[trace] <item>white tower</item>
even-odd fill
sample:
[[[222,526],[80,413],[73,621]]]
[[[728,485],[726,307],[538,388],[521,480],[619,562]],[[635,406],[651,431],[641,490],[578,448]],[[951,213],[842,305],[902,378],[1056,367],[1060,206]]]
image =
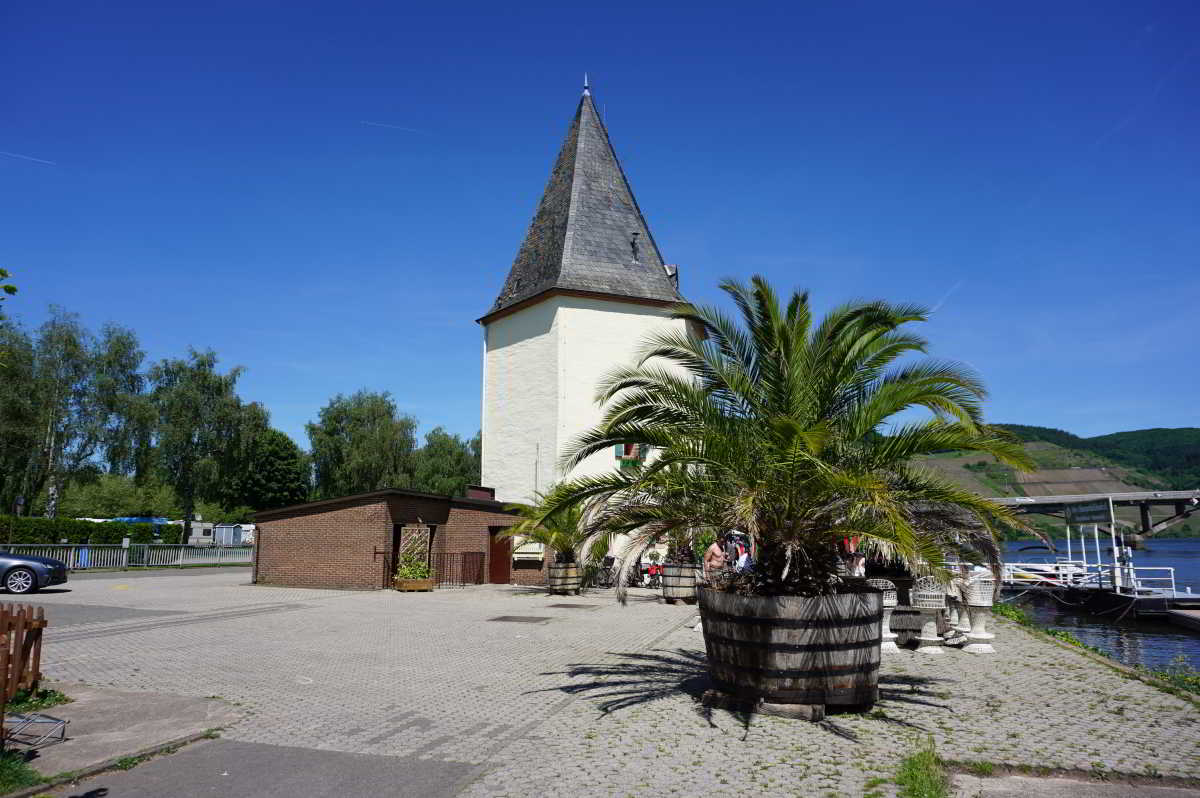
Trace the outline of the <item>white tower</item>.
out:
[[[676,267],[665,264],[642,215],[586,87],[533,220],[495,305],[479,321],[484,327],[482,439],[482,480],[503,501],[530,501],[536,491],[545,491],[566,476],[558,464],[564,448],[574,437],[599,421],[602,412],[595,400],[597,384],[613,367],[632,363],[639,345],[650,331],[684,323],[669,319],[669,307],[681,301]],[[595,454],[570,474],[599,473],[619,467],[618,452]]]

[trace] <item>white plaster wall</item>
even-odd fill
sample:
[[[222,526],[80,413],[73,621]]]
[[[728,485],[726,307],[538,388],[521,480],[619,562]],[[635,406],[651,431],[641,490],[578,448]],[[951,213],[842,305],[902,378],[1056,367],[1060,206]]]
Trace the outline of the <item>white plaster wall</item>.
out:
[[[495,488],[497,500],[524,502],[532,501],[535,489],[544,491],[554,483],[556,471],[558,396],[558,358],[557,329],[561,299],[552,298],[546,301],[498,319],[485,326],[482,423],[482,485]]]
[[[485,326],[482,431],[482,483],[495,488],[498,501],[531,501],[535,490],[544,491],[567,476],[560,466],[560,458],[573,438],[601,421],[602,409],[594,400],[598,384],[615,366],[632,364],[643,341],[651,331],[673,326],[684,329],[684,323],[669,319],[666,308],[609,300],[558,296],[503,317]],[[574,469],[569,476],[603,473],[618,467],[612,449],[593,455]]]
[[[558,452],[560,457],[578,434],[596,425],[602,418],[602,408],[594,400],[599,383],[615,367],[633,364],[642,344],[651,332],[674,327],[683,331],[685,322],[669,319],[670,309],[624,302],[588,298],[568,297],[562,300],[558,336],[559,358],[559,410],[557,422]],[[614,470],[618,466],[612,449],[592,455],[572,471],[570,476],[602,473]],[[564,476],[560,469],[558,477]]]

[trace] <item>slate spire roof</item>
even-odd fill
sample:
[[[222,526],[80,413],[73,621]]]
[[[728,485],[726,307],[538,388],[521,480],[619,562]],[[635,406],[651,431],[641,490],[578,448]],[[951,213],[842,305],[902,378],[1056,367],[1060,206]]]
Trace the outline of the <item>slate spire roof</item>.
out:
[[[498,298],[484,318],[551,290],[576,291],[629,299],[668,303],[682,301],[673,265],[670,276],[611,145],[608,134],[596,110],[590,91],[586,86],[532,222]]]

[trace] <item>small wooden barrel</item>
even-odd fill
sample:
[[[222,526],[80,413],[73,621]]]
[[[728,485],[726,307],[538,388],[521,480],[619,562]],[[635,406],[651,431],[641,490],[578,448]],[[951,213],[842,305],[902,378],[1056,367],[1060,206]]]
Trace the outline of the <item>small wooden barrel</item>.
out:
[[[554,594],[580,594],[581,581],[579,569],[577,563],[552,563],[549,569],[549,591]]]
[[[878,592],[843,594],[810,598],[794,596],[743,596],[700,587],[698,593],[710,674],[723,691],[741,697],[773,703],[824,704],[870,707],[877,699],[882,617],[882,594]]]
[[[662,594],[667,603],[673,603],[678,600],[682,600],[688,603],[696,603],[696,572],[695,565],[690,563],[667,563],[663,565],[662,582]]]

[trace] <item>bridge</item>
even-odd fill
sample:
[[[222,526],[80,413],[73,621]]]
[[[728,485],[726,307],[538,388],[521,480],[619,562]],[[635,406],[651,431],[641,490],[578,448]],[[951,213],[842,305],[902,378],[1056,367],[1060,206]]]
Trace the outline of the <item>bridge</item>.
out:
[[[999,504],[1013,508],[1018,514],[1042,514],[1065,519],[1066,506],[1111,500],[1113,507],[1135,507],[1139,508],[1140,526],[1136,534],[1138,539],[1156,534],[1187,519],[1195,512],[1200,512],[1200,489],[1186,491],[1153,491],[1044,496],[999,497],[990,499]],[[1151,507],[1167,507],[1172,514],[1167,517],[1154,522],[1151,512]]]

